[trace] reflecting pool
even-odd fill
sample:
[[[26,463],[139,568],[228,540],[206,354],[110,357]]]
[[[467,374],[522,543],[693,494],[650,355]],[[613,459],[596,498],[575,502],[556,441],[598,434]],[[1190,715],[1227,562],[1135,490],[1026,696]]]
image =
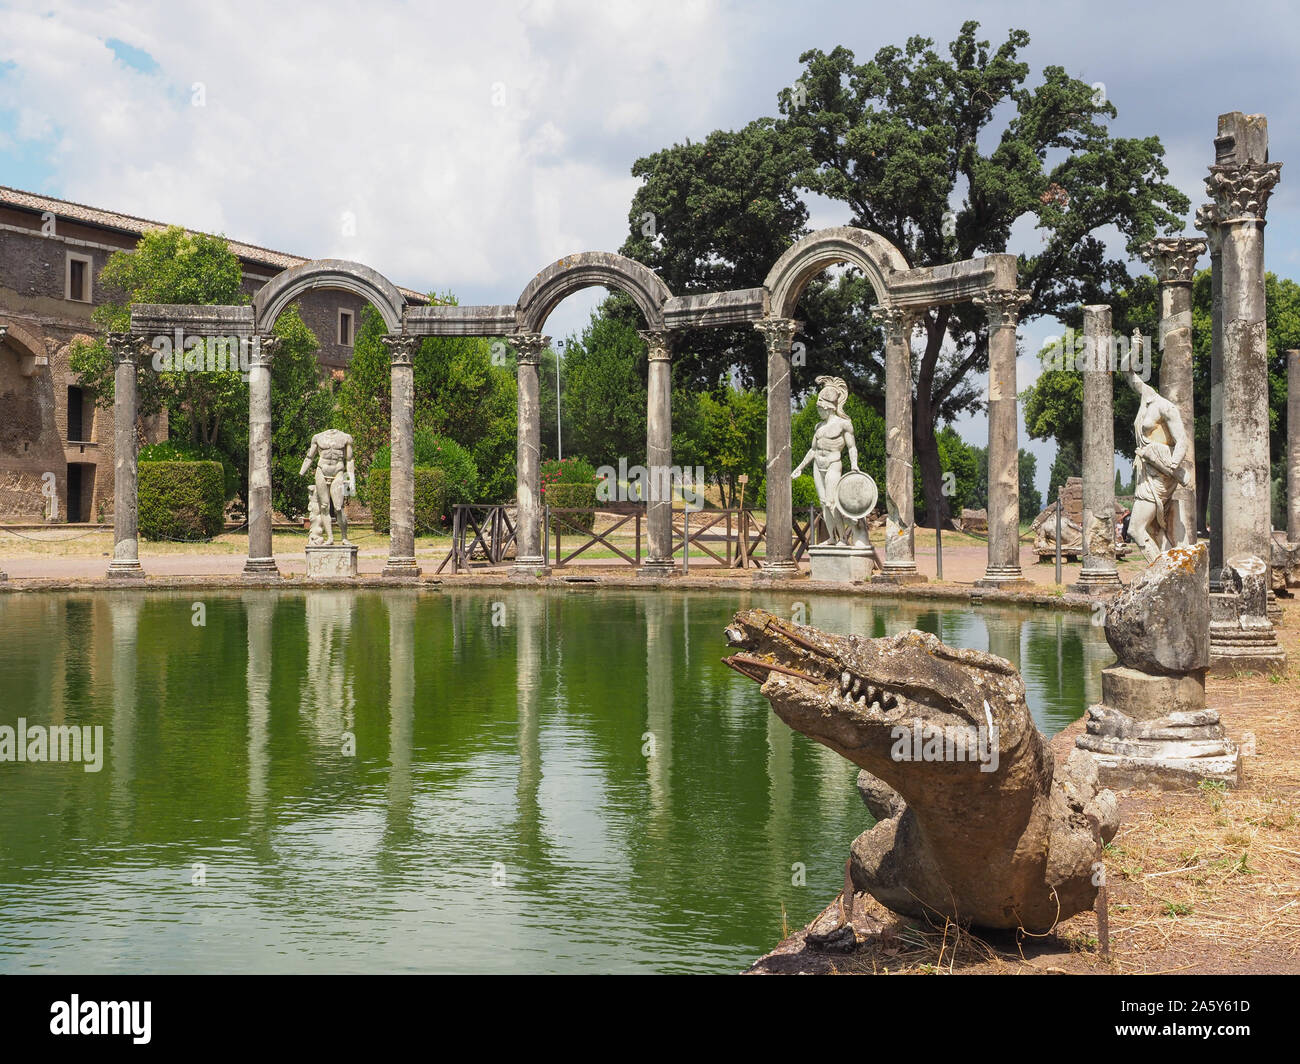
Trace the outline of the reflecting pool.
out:
[[[759,605],[829,630],[879,636],[916,626],[958,646],[992,650],[1021,666],[1036,723],[1051,735],[1099,699],[1099,669],[1114,658],[1087,616],[770,593],[489,590],[111,592],[0,595],[0,725],[102,727],[102,764],[0,761],[0,972],[414,972],[738,971],[819,910],[840,888],[849,842],[871,823],[854,787],[857,768],[780,723],[752,683],[723,666],[723,629],[736,608]]]

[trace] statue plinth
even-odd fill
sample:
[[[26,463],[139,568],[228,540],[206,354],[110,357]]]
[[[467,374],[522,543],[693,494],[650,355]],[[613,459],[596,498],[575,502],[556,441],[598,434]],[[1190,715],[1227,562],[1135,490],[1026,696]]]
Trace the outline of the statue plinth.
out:
[[[357,558],[359,549],[353,544],[306,545],[307,575],[308,580],[354,580],[358,574]]]
[[[875,560],[874,549],[870,546],[857,546],[842,544],[813,545],[809,550],[812,580],[839,583],[857,583],[871,580]]]
[[[1076,747],[1091,754],[1101,785],[1116,789],[1192,789],[1205,779],[1236,787],[1241,781],[1241,750],[1227,735],[1217,710],[1206,706],[1205,676],[1210,660],[1211,610],[1208,589],[1208,549],[1201,545],[1171,548],[1120,593],[1107,610],[1105,636],[1120,660],[1102,670],[1102,702],[1087,709],[1086,733],[1076,739]]]

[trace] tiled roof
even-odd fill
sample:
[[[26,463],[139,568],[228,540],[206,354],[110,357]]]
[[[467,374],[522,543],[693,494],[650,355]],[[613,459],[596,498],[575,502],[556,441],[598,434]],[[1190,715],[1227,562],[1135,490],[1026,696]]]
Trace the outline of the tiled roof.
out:
[[[138,235],[148,232],[167,228],[167,224],[117,212],[104,210],[56,198],[28,192],[0,185],[0,204],[43,213],[50,212],[55,216]],[[231,252],[245,261],[284,270],[312,260],[305,258],[221,237],[226,240]],[[404,297],[424,304],[428,298],[425,293],[398,287]],[[197,235],[215,236],[187,229]]]

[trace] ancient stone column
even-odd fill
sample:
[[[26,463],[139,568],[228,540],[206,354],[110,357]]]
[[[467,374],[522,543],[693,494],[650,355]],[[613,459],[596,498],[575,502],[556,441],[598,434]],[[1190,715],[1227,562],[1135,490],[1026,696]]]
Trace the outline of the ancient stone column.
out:
[[[1142,255],[1151,265],[1158,282],[1160,295],[1160,340],[1162,352],[1158,392],[1177,407],[1189,440],[1187,459],[1192,474],[1189,483],[1175,491],[1175,525],[1172,538],[1176,545],[1195,545],[1201,521],[1197,508],[1197,491],[1195,479],[1195,428],[1193,396],[1192,285],[1197,261],[1207,248],[1205,240],[1190,238],[1160,238],[1145,244]]]
[[[1300,543],[1300,350],[1291,349],[1287,351],[1287,380],[1288,386],[1287,419],[1287,539],[1290,544]]]
[[[766,318],[752,324],[763,336],[767,352],[766,517],[766,559],[759,573],[768,579],[796,576],[799,570],[793,559],[792,543],[791,414],[791,348],[794,337],[803,324],[790,318]]]
[[[1031,298],[1027,291],[1010,289],[991,291],[973,301],[986,310],[989,328],[988,415],[989,432],[988,455],[988,558],[985,576],[976,582],[977,586],[993,587],[1024,580],[1019,559],[1019,469],[1016,384],[1017,326],[1021,307]]]
[[[1210,482],[1208,486],[1208,513],[1210,588],[1212,592],[1218,590],[1219,574],[1223,564],[1222,518],[1223,496],[1222,473],[1222,350],[1223,346],[1222,251],[1217,207],[1212,202],[1197,208],[1196,227],[1205,232],[1211,260],[1211,283],[1212,303],[1209,430],[1210,458]]]
[[[109,580],[136,580],[143,579],[144,573],[138,557],[138,474],[136,426],[138,414],[137,381],[142,340],[124,332],[109,332],[107,341],[115,366],[114,420],[115,440],[114,477],[114,553],[106,574]]]
[[[1079,580],[1070,589],[1083,593],[1101,593],[1118,590],[1121,585],[1116,566],[1115,531],[1113,384],[1111,365],[1112,321],[1110,305],[1086,305],[1083,309],[1084,350],[1081,368],[1083,382],[1082,497],[1083,560]]]
[[[872,308],[873,317],[883,325],[885,336],[885,362],[886,482],[885,486],[886,522],[885,558],[879,580],[895,582],[916,582],[926,579],[917,572],[914,553],[915,516],[914,511],[913,429],[910,337],[918,317],[914,310],[881,305]]]
[[[278,337],[262,335],[254,338],[249,367],[249,441],[248,554],[243,570],[244,578],[263,580],[280,578],[272,552],[272,503],[271,366],[273,357],[281,342]]]
[[[391,381],[390,552],[382,576],[394,579],[418,579],[420,572],[415,555],[415,488],[414,479],[413,360],[422,338],[414,336],[396,335],[383,337],[383,341],[389,352]]]
[[[647,527],[648,556],[637,575],[648,578],[671,576],[676,571],[672,555],[672,523],[673,487],[671,471],[671,369],[669,335],[666,331],[645,331],[638,333],[648,345],[649,374],[647,404],[647,460],[651,484],[650,499],[647,505]]]
[[[1249,558],[1258,559],[1263,568],[1263,586],[1270,587],[1272,550],[1268,371],[1263,230],[1268,199],[1280,176],[1281,163],[1267,162],[1267,123],[1263,116],[1235,112],[1219,116],[1215,163],[1205,184],[1215,203],[1221,247],[1222,305],[1222,547],[1224,562],[1243,572]],[[1212,595],[1211,668],[1223,668],[1226,654],[1237,668],[1274,668],[1286,659],[1269,621],[1249,623],[1251,647],[1225,641],[1228,628],[1236,622],[1229,604],[1215,602]],[[1224,580],[1224,593],[1232,593]]]
[[[516,578],[532,578],[545,569],[545,561],[542,549],[542,500],[540,488],[540,414],[538,369],[541,353],[550,344],[550,337],[533,333],[514,336],[512,342],[517,354],[517,489],[518,511],[516,530],[516,560],[513,573]]]

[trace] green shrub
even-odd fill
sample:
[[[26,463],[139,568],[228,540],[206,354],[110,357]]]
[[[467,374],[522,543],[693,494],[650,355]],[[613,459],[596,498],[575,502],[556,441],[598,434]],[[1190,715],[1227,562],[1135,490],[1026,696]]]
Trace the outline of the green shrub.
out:
[[[444,472],[440,469],[417,467],[415,471],[415,534],[430,534],[451,523],[452,511],[448,499]],[[367,497],[372,513],[374,530],[384,533],[390,532],[390,469],[372,467],[367,486]]]
[[[154,461],[139,465],[138,494],[139,533],[145,538],[155,540],[197,540],[210,538],[222,531],[225,496],[223,471],[220,463],[213,461]]]
[[[802,512],[806,518],[806,512],[809,507],[819,508],[821,504],[816,492],[815,482],[811,474],[806,474],[792,481],[792,508],[796,518]],[[767,507],[766,490],[766,479],[759,487],[756,496],[746,496],[746,508],[765,511]]]
[[[580,457],[574,457],[563,459],[550,459],[543,463],[540,470],[540,477],[543,493],[553,483],[576,484],[595,484],[599,479],[593,466],[586,460]]]
[[[206,446],[185,440],[168,440],[140,447],[137,461],[142,464],[156,462],[185,462],[214,461],[222,464],[224,499],[229,500],[239,493],[241,472],[227,455],[214,446]]]
[[[574,524],[590,532],[594,526],[594,510],[597,501],[595,483],[576,483],[554,482],[545,491],[544,502],[552,508],[580,508],[592,511],[587,513],[573,513],[564,515],[564,523],[560,524],[556,516],[551,519],[551,531],[559,526],[561,534],[574,534]]]
[[[417,429],[414,434],[414,458],[416,467],[442,470],[446,496],[445,505],[477,502],[479,475],[475,461],[469,451],[454,440],[438,436],[424,429]],[[391,447],[386,445],[376,452],[370,469],[388,469],[391,464]]]

